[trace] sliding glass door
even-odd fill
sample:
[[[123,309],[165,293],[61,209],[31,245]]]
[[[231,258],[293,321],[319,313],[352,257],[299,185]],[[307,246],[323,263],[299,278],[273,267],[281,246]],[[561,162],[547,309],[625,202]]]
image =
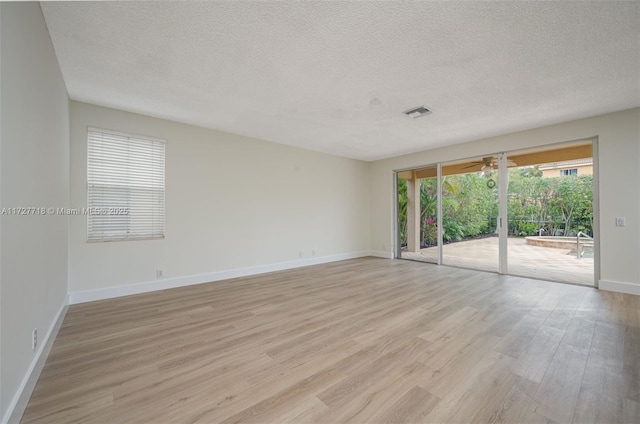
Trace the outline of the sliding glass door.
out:
[[[591,140],[587,141],[532,150],[489,155],[405,171],[397,172],[397,244],[396,256],[400,258],[548,280],[587,285],[594,285],[594,265],[597,261],[597,243],[594,228],[594,166]]]
[[[432,263],[438,263],[438,223],[437,214],[438,192],[437,165],[423,168],[397,173],[397,205],[399,249],[398,256],[399,258]]]
[[[472,158],[464,161],[442,164],[442,185],[443,259],[442,264],[495,272],[499,271],[498,207],[499,191],[498,156]]]
[[[508,200],[508,273],[515,275],[585,285],[594,285],[594,257],[595,249],[593,209],[593,164],[592,142],[568,145],[542,151],[520,152],[511,155],[513,166],[509,171]]]

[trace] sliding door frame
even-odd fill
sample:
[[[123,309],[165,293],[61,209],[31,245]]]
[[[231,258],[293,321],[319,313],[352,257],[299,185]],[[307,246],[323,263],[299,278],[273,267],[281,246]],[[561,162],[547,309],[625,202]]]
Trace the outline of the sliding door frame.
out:
[[[498,265],[498,274],[508,274],[508,260],[507,256],[508,250],[508,184],[508,177],[507,154],[503,152],[498,155],[498,206],[499,210],[498,215],[498,232],[499,236]]]
[[[583,142],[590,142],[592,147],[593,173],[593,199],[592,203],[593,213],[594,259],[593,287],[598,288],[600,276],[600,221],[599,198],[599,164],[598,135],[574,140],[496,153],[486,154],[484,156],[498,156],[499,209],[498,218],[499,247],[498,270],[499,274],[509,275],[508,262],[508,188],[509,181],[508,157],[523,151],[538,150],[551,150],[555,147]],[[401,248],[398,207],[398,173],[432,167],[437,167],[437,216],[438,228],[437,232],[438,244],[438,250],[437,265],[443,265],[443,249],[442,182],[442,170],[443,164],[476,158],[477,156],[471,157],[428,165],[406,168],[393,171],[393,237],[394,243],[393,258],[401,258]]]
[[[437,163],[437,197],[436,208],[438,228],[437,229],[438,256],[437,262],[438,266],[443,264],[443,237],[444,231],[443,227],[442,202],[442,163]]]
[[[600,272],[600,242],[601,238],[600,231],[600,215],[599,178],[599,140],[598,136],[592,137],[593,183],[593,196],[592,205],[593,221],[594,249],[594,287],[599,290]]]

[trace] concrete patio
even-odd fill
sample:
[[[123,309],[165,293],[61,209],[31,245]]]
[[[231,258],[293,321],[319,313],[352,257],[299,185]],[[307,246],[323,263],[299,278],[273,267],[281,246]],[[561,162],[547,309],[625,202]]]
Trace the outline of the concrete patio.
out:
[[[570,249],[553,248],[527,245],[524,238],[508,238],[508,274],[588,286],[594,286],[594,260],[591,254],[577,260],[574,250],[572,255]],[[443,264],[486,271],[498,272],[498,236],[488,238],[452,243],[443,245]],[[418,252],[408,252],[403,250],[401,257],[405,259],[433,263],[437,263],[437,247],[423,248]]]

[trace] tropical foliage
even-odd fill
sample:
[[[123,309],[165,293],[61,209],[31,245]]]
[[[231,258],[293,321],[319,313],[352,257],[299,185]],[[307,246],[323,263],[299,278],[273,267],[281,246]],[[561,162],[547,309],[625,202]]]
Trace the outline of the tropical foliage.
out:
[[[541,229],[544,235],[574,235],[580,230],[592,236],[593,215],[592,210],[593,197],[592,192],[593,181],[591,175],[544,178],[536,167],[510,169],[509,173],[508,208],[509,235],[520,237],[539,234]],[[442,195],[443,238],[445,242],[453,242],[471,238],[495,235],[498,215],[498,186],[491,188],[487,185],[488,179],[480,174],[470,173],[469,174],[444,176]],[[437,245],[437,180],[433,178],[420,180],[420,242],[423,247]],[[402,244],[407,244],[407,180],[398,179],[398,209],[400,237]]]

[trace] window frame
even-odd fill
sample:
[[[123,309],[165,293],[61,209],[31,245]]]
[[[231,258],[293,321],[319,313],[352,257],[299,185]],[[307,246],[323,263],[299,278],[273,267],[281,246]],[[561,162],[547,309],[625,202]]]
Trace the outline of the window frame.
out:
[[[86,220],[86,243],[92,243],[147,240],[163,240],[166,236],[166,140],[159,138],[88,126],[86,132],[86,200],[87,206],[85,210]],[[153,172],[149,171],[143,175],[149,177],[153,182],[152,187],[136,186],[129,184],[125,184],[119,187],[128,193],[122,198],[127,200],[127,206],[120,205],[98,206],[89,203],[92,197],[91,192],[96,187],[96,181],[91,179],[92,160],[95,168],[96,160],[89,157],[92,150],[90,146],[92,133],[117,138],[124,138],[138,142],[162,145],[160,157],[157,161],[151,160],[145,164],[153,166],[161,165],[161,178],[154,178]],[[109,214],[97,215],[91,215],[89,211],[93,208],[116,208],[127,207],[128,215],[113,215],[120,218],[126,216],[126,233],[106,236],[104,230],[99,234],[92,225],[92,216],[110,216]],[[148,210],[143,210],[142,217],[152,224],[150,231],[138,233],[134,229],[135,225],[131,216],[134,194],[135,190],[147,190],[153,192],[147,196],[153,200],[158,199],[161,203],[161,212],[160,217],[153,216],[154,208],[152,205]],[[126,160],[127,169],[135,169],[135,165],[143,163],[140,162]],[[147,146],[152,151],[159,148],[156,146]],[[161,188],[155,188],[155,184],[161,182]],[[151,213],[149,217],[144,217],[144,213]],[[102,184],[108,188],[110,184]],[[130,235],[133,230],[134,235]]]
[[[569,168],[567,169],[561,169],[560,172],[560,176],[564,177],[565,176],[577,176],[578,174],[578,168]]]

